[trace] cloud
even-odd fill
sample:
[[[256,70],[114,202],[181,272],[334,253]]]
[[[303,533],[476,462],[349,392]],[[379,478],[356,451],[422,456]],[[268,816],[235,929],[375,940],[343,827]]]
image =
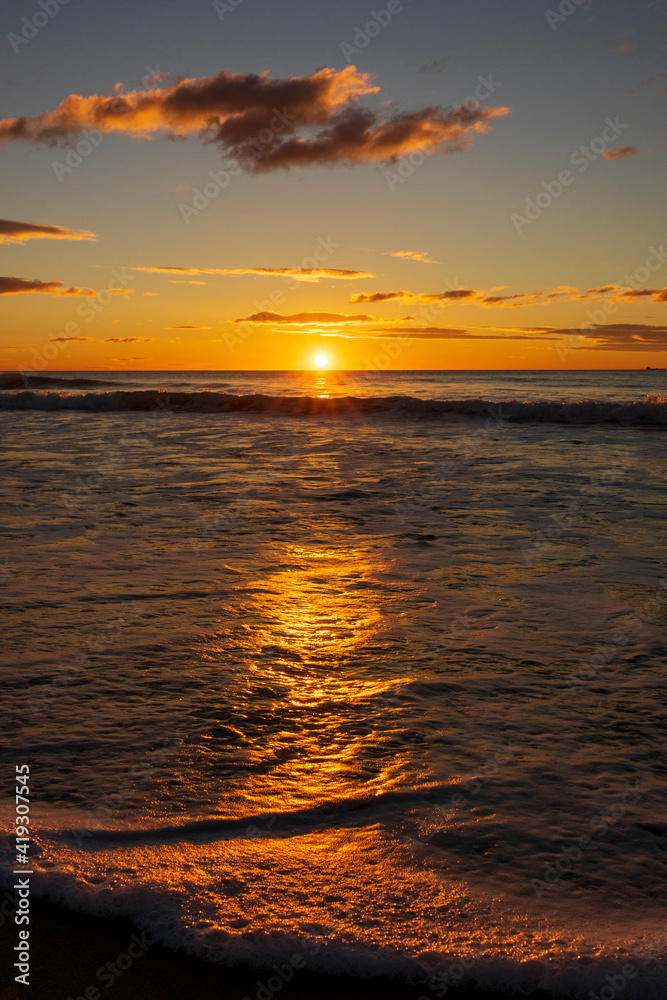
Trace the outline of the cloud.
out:
[[[621,304],[630,304],[638,300],[645,299],[658,303],[667,303],[667,287],[661,288],[652,288],[636,289],[616,284],[612,284],[596,288],[589,289],[586,293],[582,293],[576,298],[606,298],[613,302]]]
[[[383,338],[430,339],[451,340],[455,339],[474,340],[528,340],[545,339],[538,333],[532,332],[507,335],[503,333],[471,333],[468,329],[441,327],[393,327],[380,327],[357,333],[324,334],[328,336],[355,337],[360,338],[378,337]]]
[[[639,299],[647,298],[656,303],[667,303],[667,287],[664,288],[642,289],[629,289],[625,288],[618,291],[616,296],[615,301],[623,303],[632,302]]]
[[[618,148],[605,150],[602,154],[604,159],[611,161],[632,157],[639,153],[638,147],[634,146],[625,146]]]
[[[140,267],[125,267],[129,270],[151,273],[202,274],[212,275],[239,276],[247,275],[291,277],[298,281],[309,282],[318,282],[324,278],[346,280],[354,280],[362,278],[374,278],[374,274],[365,271],[322,268],[292,268],[288,267],[278,268],[255,268],[251,267],[227,269],[213,268],[202,268],[167,266],[144,266]]]
[[[126,362],[131,361],[146,360],[146,357],[121,357],[117,358],[113,358],[112,361],[119,362]]]
[[[468,289],[455,289],[439,293],[413,293],[405,290],[399,291],[368,293],[359,293],[352,296],[349,301],[352,305],[364,302],[375,303],[390,301],[410,302],[417,303],[458,302],[472,299],[484,293]]]
[[[123,338],[107,338],[104,342],[111,343],[124,343],[147,342],[153,342],[155,338],[127,337]]]
[[[414,293],[407,290],[356,294],[349,299],[351,304],[387,302],[445,304],[455,302],[468,302],[485,307],[501,307],[512,308],[537,304],[546,305],[555,300],[576,301],[589,301],[595,299],[606,298],[621,304],[628,304],[639,299],[647,299],[658,303],[667,302],[667,288],[632,289],[618,284],[609,284],[604,286],[581,291],[574,286],[563,285],[546,291],[503,295],[493,295],[488,292],[470,289],[455,289],[440,293]],[[494,292],[507,286],[497,286]]]
[[[249,322],[262,324],[267,323],[299,325],[325,325],[375,322],[378,318],[365,314],[352,315],[338,313],[316,312],[306,312],[288,315],[271,312],[259,312],[246,317],[240,317],[234,320],[235,323]]]
[[[203,326],[186,324],[185,325],[171,326],[165,329],[176,330],[182,329],[185,330],[207,330],[211,328],[207,326]]]
[[[0,295],[26,293],[40,293],[58,296],[82,296],[91,297],[97,294],[93,289],[74,287],[66,287],[61,281],[43,281],[35,279],[31,280],[13,276],[15,277],[0,277]]]
[[[488,295],[481,299],[480,304],[486,307],[498,306],[505,307],[517,307],[534,304],[536,300],[541,298],[543,293],[538,292],[534,293],[521,293],[510,295]]]
[[[231,157],[247,172],[256,173],[294,166],[352,164],[379,161],[391,162],[416,150],[456,152],[468,145],[473,137],[489,130],[493,119],[510,114],[510,108],[469,106],[458,109],[432,105],[413,112],[395,112],[384,118],[381,112],[358,106],[359,98],[379,92],[368,74],[349,66],[341,70],[324,68],[307,76],[273,80],[266,74],[234,74],[222,71],[211,77],[186,79],[167,87],[85,97],[71,93],[54,111],[0,120],[0,142],[21,140],[52,146],[67,143],[89,128],[142,137],[161,131],[174,138],[194,134],[206,143],[216,143],[225,157]]]
[[[667,326],[640,324],[593,324],[581,328],[543,327],[479,328],[464,329],[441,327],[380,327],[355,334],[342,333],[325,335],[368,337],[456,340],[493,340],[545,342],[547,346],[558,347],[559,341],[565,338],[569,349],[579,350],[629,352],[667,352]]]
[[[47,239],[88,240],[98,239],[94,233],[83,230],[74,230],[59,226],[45,225],[0,219],[0,245],[4,243],[15,243],[22,244],[25,240],[38,238]]]
[[[206,286],[207,282],[195,280],[170,279],[170,283],[177,284],[184,284],[200,286]]]
[[[158,293],[153,292],[149,291],[145,291],[147,292],[142,293],[142,297],[157,297]]]
[[[548,301],[555,299],[578,300],[586,298],[587,294],[579,291],[576,287],[565,285],[561,285],[549,291],[545,296],[545,300]]]
[[[573,349],[581,349],[601,351],[621,351],[646,352],[667,351],[667,326],[642,324],[617,324],[595,324],[579,329],[550,328],[547,333],[551,336],[567,336],[569,347],[573,342],[573,335],[578,336],[583,343]]]
[[[635,93],[641,90],[648,90],[659,84],[661,93],[667,93],[667,74],[663,73],[659,73],[654,76],[641,81],[637,87],[630,90],[630,93]]]
[[[394,257],[400,258],[411,259],[415,261],[433,264],[438,264],[439,262],[432,259],[427,251],[395,251],[388,254]]]
[[[83,342],[90,341],[94,340],[94,338],[87,337],[73,336],[69,337],[61,336],[59,337],[55,337],[49,338],[49,342],[60,343],[75,341]]]

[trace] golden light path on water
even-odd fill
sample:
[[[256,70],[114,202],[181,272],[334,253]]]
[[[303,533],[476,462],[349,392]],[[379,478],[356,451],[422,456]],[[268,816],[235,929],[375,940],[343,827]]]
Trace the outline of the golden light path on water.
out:
[[[292,545],[281,554],[279,566],[237,584],[228,608],[235,610],[232,625],[227,608],[215,636],[202,654],[204,661],[236,660],[239,667],[229,681],[229,719],[244,720],[262,728],[259,741],[247,749],[246,764],[255,770],[236,786],[244,809],[290,809],[351,796],[375,794],[396,786],[406,772],[405,748],[384,746],[397,724],[383,716],[376,703],[384,693],[398,690],[407,680],[399,624],[406,612],[400,592],[379,580],[390,569],[379,555],[372,557],[362,549]],[[410,762],[411,781],[415,776]]]

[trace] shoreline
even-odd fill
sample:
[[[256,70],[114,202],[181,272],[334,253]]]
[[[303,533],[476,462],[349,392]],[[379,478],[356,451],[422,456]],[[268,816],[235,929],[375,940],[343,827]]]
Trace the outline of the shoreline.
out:
[[[27,996],[31,1000],[98,1000],[109,995],[114,1000],[292,1000],[417,1000],[421,997],[436,1000],[445,995],[442,988],[433,992],[424,984],[411,984],[397,977],[369,977],[339,976],[297,968],[289,982],[277,977],[275,969],[242,965],[227,967],[210,964],[201,959],[146,940],[146,935],[127,919],[92,916],[40,899],[31,900],[30,940],[31,944],[30,981],[28,989],[14,982],[13,949],[18,940],[18,930],[10,915],[0,928],[0,1000],[18,1000]],[[448,1000],[502,1000],[510,994],[471,987],[445,990]],[[542,990],[527,994],[535,1000],[554,1000]]]

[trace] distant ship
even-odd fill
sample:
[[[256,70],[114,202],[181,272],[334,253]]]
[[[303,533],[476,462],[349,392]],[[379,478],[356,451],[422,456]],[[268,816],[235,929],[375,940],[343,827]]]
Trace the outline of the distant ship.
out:
[[[662,371],[667,370],[663,367],[656,367],[646,366],[645,370],[650,371]]]

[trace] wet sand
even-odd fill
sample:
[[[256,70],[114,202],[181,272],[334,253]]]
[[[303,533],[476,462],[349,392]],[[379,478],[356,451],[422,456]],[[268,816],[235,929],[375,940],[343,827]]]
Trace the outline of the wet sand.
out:
[[[31,946],[30,983],[28,987],[14,982],[13,949],[18,940],[17,928],[10,916],[0,929],[0,1000],[98,1000],[107,996],[117,1000],[276,1000],[415,1000],[421,997],[437,1000],[438,992],[391,977],[361,979],[347,976],[340,977],[300,970],[295,971],[293,978],[274,991],[266,984],[279,985],[275,969],[238,966],[231,968],[215,966],[182,953],[173,952],[157,943],[147,944],[140,931],[127,920],[91,917],[47,902],[33,900],[31,906],[30,942]],[[448,1000],[497,1000],[508,995],[468,988],[446,991]],[[530,994],[534,1000],[551,1000],[543,991]],[[128,967],[128,951],[137,955]]]

